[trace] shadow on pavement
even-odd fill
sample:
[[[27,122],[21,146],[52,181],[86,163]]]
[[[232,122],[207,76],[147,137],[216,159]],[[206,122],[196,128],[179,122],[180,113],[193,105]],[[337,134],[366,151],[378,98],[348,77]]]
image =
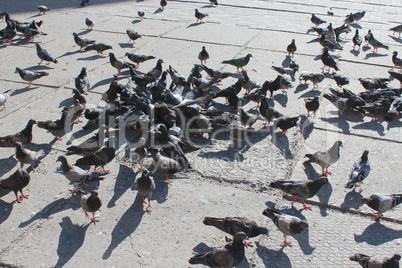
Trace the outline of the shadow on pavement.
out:
[[[115,206],[115,202],[128,190],[134,183],[135,178],[140,174],[138,172],[134,173],[131,168],[127,167],[126,165],[120,164],[119,171],[119,172],[116,178],[114,188],[114,193],[107,206],[109,208],[110,208]]]
[[[354,240],[359,243],[365,242],[371,245],[378,246],[396,239],[401,239],[402,237],[402,230],[394,230],[384,225],[378,221],[376,221],[365,229],[361,235],[354,234]]]
[[[283,251],[284,247],[276,251],[268,248],[259,244],[260,243],[256,242],[256,246],[257,246],[256,250],[259,257],[263,260],[265,267],[276,267],[287,268],[291,268],[292,266],[291,262],[288,256]]]
[[[363,197],[360,192],[355,191],[355,189],[352,189],[354,190],[348,192],[345,196],[344,201],[340,206],[340,207],[344,209],[348,209],[352,208],[358,210],[361,205],[360,206],[360,201]]]
[[[62,267],[73,257],[76,252],[80,249],[84,242],[87,228],[89,227],[90,223],[83,226],[72,223],[70,217],[64,217],[59,225],[62,229],[59,237],[59,241],[57,250],[57,254],[59,258],[57,262],[54,266],[55,268]]]
[[[15,202],[8,203],[0,199],[0,211],[2,211],[2,213],[0,215],[0,224],[7,220],[10,215],[13,208],[13,205]]]
[[[14,157],[14,153],[9,157],[4,159],[0,159],[0,177],[7,173],[11,170],[17,165],[17,161]],[[0,197],[2,196],[1,194]]]

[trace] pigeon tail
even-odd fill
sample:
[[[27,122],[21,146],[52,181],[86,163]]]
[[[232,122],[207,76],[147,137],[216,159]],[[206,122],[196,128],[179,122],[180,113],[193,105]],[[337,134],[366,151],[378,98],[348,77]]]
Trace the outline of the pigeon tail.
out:
[[[221,230],[223,230],[225,229],[224,224],[224,219],[220,218],[210,217],[205,217],[203,222],[206,226],[207,225],[213,226]]]

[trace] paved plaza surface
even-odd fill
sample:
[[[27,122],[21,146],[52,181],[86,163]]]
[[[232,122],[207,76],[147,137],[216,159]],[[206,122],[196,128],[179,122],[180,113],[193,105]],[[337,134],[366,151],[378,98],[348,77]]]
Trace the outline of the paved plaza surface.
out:
[[[117,144],[120,154],[105,167],[111,171],[104,180],[90,187],[97,187],[103,204],[96,214],[100,222],[91,225],[80,207],[79,197],[68,192],[72,187],[62,173],[57,157],[65,154],[68,146],[84,141],[94,133],[80,129],[86,122],[76,125],[58,141],[43,129],[33,126],[33,142],[27,147],[32,150],[44,150],[45,154],[24,193],[30,197],[16,204],[14,194],[0,189],[0,267],[191,267],[187,260],[193,255],[225,244],[225,234],[217,229],[203,224],[204,217],[245,216],[270,229],[268,235],[250,239],[254,246],[246,249],[246,257],[238,267],[359,267],[358,263],[348,260],[353,253],[387,256],[402,252],[402,206],[384,213],[385,218],[377,222],[373,221],[374,210],[359,204],[360,199],[375,193],[401,193],[402,122],[395,120],[389,123],[351,114],[340,117],[337,108],[323,97],[316,118],[308,118],[304,103],[306,97],[320,96],[337,86],[329,73],[316,90],[310,82],[300,86],[297,75],[287,94],[275,93],[276,101],[269,100],[271,105],[288,116],[302,115],[298,125],[284,134],[261,130],[263,121],[257,121],[245,147],[239,148],[233,146],[229,137],[199,139],[202,149],[185,154],[192,166],[191,170],[176,174],[172,183],[167,183],[159,172],[152,173],[157,184],[151,202],[154,209],[150,214],[141,204],[132,182],[141,174],[124,157],[124,141],[121,136]],[[210,6],[208,1],[169,1],[164,11],[156,0],[118,1],[92,0],[89,6],[81,8],[78,1],[9,1],[1,0],[0,12],[5,11],[19,21],[44,20],[40,30],[48,34],[31,42],[15,39],[14,45],[0,44],[0,91],[14,90],[4,109],[0,113],[0,136],[16,133],[24,128],[29,119],[41,121],[59,118],[63,106],[71,105],[75,78],[83,67],[87,67],[91,88],[86,98],[89,106],[106,106],[100,95],[108,89],[116,70],[110,64],[107,56],[98,56],[95,51],[78,52],[71,33],[77,32],[83,37],[110,44],[115,55],[122,60],[126,52],[149,55],[163,60],[164,70],[170,65],[187,77],[194,64],[200,63],[197,57],[203,45],[209,53],[208,67],[234,73],[237,68],[220,62],[252,53],[253,57],[245,68],[252,79],[262,84],[267,80],[273,80],[277,74],[270,66],[287,66],[290,60],[287,56],[286,47],[292,39],[296,39],[297,51],[294,58],[300,65],[300,71],[321,72],[321,49],[316,33],[308,30],[313,26],[310,19],[312,12],[337,27],[342,24],[348,13],[366,10],[366,15],[356,24],[352,24],[350,33],[340,36],[345,40],[343,51],[329,52],[337,57],[340,73],[350,78],[350,84],[345,87],[357,93],[365,91],[357,79],[363,77],[389,77],[388,71],[393,65],[391,59],[393,50],[402,53],[402,41],[388,29],[401,23],[402,3],[396,0],[336,1],[294,1],[220,0],[218,6]],[[280,191],[269,187],[270,182],[281,179],[302,180],[318,178],[321,172],[320,166],[304,164],[305,154],[329,148],[337,139],[343,142],[339,161],[330,167],[330,185],[324,185],[309,203],[313,210],[304,210],[301,203],[292,204]],[[262,212],[268,206],[309,221],[309,228],[294,237],[287,237],[294,247],[283,247],[283,235]],[[364,150],[370,150],[371,174],[355,192],[344,188],[351,168]],[[364,45],[360,51],[353,49],[352,38],[357,28],[363,37],[370,28],[378,40],[389,46],[389,50],[379,49],[377,54]],[[12,148],[0,148],[0,176],[5,179],[19,167]],[[16,66],[25,69],[47,71],[49,75],[38,80],[29,88],[15,71]],[[39,65],[34,42],[38,43],[58,59],[58,64]],[[126,28],[132,28],[143,36],[134,45],[128,43]],[[138,70],[145,73],[155,66],[156,59],[141,64]],[[209,15],[199,24],[194,17],[195,7]],[[234,84],[240,75],[222,80],[222,89]],[[39,16],[35,6],[41,4],[48,6],[51,11]],[[97,22],[93,31],[87,31],[85,21],[87,17]],[[255,103],[243,101],[244,109],[256,114]],[[118,82],[127,84],[129,72],[123,71]],[[142,22],[137,15],[137,10],[144,10],[146,14]],[[153,166],[151,157],[145,159],[145,165]],[[398,80],[391,80],[390,86],[399,87]],[[69,162],[73,163],[79,156],[68,156]],[[224,101],[217,101],[219,107],[224,107]],[[0,21],[0,29],[7,25]],[[326,15],[331,10],[334,16]]]

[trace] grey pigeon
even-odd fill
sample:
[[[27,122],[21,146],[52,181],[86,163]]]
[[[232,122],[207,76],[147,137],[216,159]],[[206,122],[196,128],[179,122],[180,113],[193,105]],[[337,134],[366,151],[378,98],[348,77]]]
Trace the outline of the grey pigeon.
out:
[[[0,180],[0,188],[7,190],[13,191],[16,197],[16,201],[20,204],[23,199],[24,198],[28,198],[28,195],[24,195],[22,191],[29,183],[30,181],[30,177],[29,173],[25,170],[21,168],[18,168],[15,172],[8,177]],[[21,196],[19,197],[17,192],[21,192]]]
[[[80,50],[78,51],[82,51],[81,50],[89,45],[93,44],[97,41],[93,40],[91,40],[79,37],[77,33],[74,32],[73,34],[75,43],[80,47]]]
[[[287,241],[286,237],[290,235],[291,236],[295,235],[302,232],[304,229],[308,228],[308,222],[299,218],[294,216],[289,215],[274,209],[268,208],[264,210],[262,214],[270,218],[273,222],[283,234],[284,236],[285,242],[284,240],[285,245],[292,246],[290,242]]]
[[[359,186],[360,183],[363,183],[363,180],[365,180],[369,174],[371,169],[370,163],[368,159],[368,155],[369,151],[365,150],[362,155],[360,159],[355,162],[350,172],[349,176],[349,180],[345,187],[351,189]]]
[[[208,252],[203,253],[195,255],[189,259],[189,264],[202,264],[211,267],[233,267],[238,265],[244,259],[245,255],[245,251],[243,241],[247,239],[247,235],[243,232],[238,232],[234,237],[233,242],[231,242],[222,247],[213,248]]]
[[[206,13],[199,12],[198,9],[195,9],[195,16],[197,20],[197,22],[201,22],[203,21],[201,20],[209,15]]]
[[[308,112],[307,118],[308,117],[310,116],[310,112],[313,112],[314,116],[316,115],[316,111],[318,110],[320,104],[319,103],[319,97],[315,97],[311,98],[306,98],[305,101],[305,106]]]
[[[288,56],[293,55],[291,56],[293,59],[294,55],[294,54],[297,50],[297,48],[295,44],[295,39],[292,39],[291,43],[287,46],[287,48]]]
[[[365,89],[370,91],[381,88],[382,89],[387,88],[390,81],[390,79],[388,78],[358,78],[359,81]]]
[[[392,61],[394,65],[393,69],[394,68],[400,67],[398,68],[402,69],[402,59],[398,57],[398,53],[399,52],[395,51],[393,52]]]
[[[85,21],[86,26],[89,27],[86,29],[92,31],[94,26],[95,26],[95,23],[92,19],[86,18]]]
[[[64,111],[63,109],[61,118],[56,120],[38,121],[37,122],[39,128],[41,128],[45,129],[49,132],[54,135],[57,140],[61,141],[63,139],[58,136],[65,128],[67,121],[68,113],[65,109]]]
[[[346,17],[344,21],[345,24],[348,25],[352,24],[354,21],[355,20],[353,16],[353,13],[349,13],[351,14],[346,15]]]
[[[360,20],[364,17],[366,12],[364,11],[360,12],[357,12],[353,14],[353,17],[356,22]]]
[[[43,61],[47,61],[49,63],[47,63],[48,65],[51,61],[52,62],[56,64],[58,63],[57,59],[52,56],[47,50],[40,48],[42,47],[38,44],[40,43],[35,43],[38,57],[39,57],[41,61],[38,64],[40,65]]]
[[[109,55],[109,60],[111,65],[118,70],[118,72],[117,76],[119,76],[122,69],[126,69],[130,67],[130,66],[134,68],[136,66],[132,64],[121,60],[116,58],[114,54],[115,53],[110,52]]]
[[[90,155],[94,153],[101,148],[105,135],[105,125],[101,125],[98,130],[98,132],[88,139],[80,144],[71,146],[66,149],[68,151],[65,155],[71,155],[76,154],[86,156]],[[102,111],[103,113],[103,108]]]
[[[349,259],[353,261],[359,262],[360,266],[364,268],[399,268],[399,262],[401,258],[401,254],[395,254],[391,257],[370,256],[358,253],[356,253],[356,254],[350,257]]]
[[[246,70],[242,70],[242,74],[244,79],[243,80],[242,89],[243,87],[246,91],[244,95],[248,95],[250,92],[252,90],[260,87],[260,84],[257,82],[250,79],[248,75]]]
[[[258,225],[256,222],[245,217],[227,217],[223,218],[211,217],[205,217],[203,221],[205,225],[213,226],[233,236],[234,236],[239,232],[243,232],[250,238],[258,236],[262,234],[268,234],[268,228]],[[248,246],[252,246],[250,243],[246,242],[244,243]]]
[[[152,69],[148,71],[145,75],[155,80],[159,79],[162,73],[162,65],[163,61],[162,59],[158,59],[156,66]]]
[[[109,171],[105,170],[104,166],[113,160],[115,156],[116,151],[113,145],[113,144],[116,140],[117,139],[113,136],[109,138],[107,142],[107,146],[102,148],[96,152],[90,155],[84,157],[77,160],[75,164],[77,166],[95,166],[95,171],[98,167],[102,167],[102,172],[107,172]]]
[[[327,39],[327,36],[323,34],[322,33],[319,43],[324,47],[322,48],[327,48],[333,50],[343,50],[342,46],[341,46],[337,43],[334,41]]]
[[[325,23],[327,22],[318,17],[314,14],[312,14],[311,19],[310,19],[313,24],[315,24],[316,28],[317,27],[321,24]]]
[[[335,106],[339,109],[340,115],[344,118],[345,118],[344,113],[347,111],[351,111],[355,113],[358,112],[362,115],[364,115],[364,110],[359,107],[367,104],[366,103],[366,102],[360,97],[356,95],[352,95],[347,97],[344,97],[336,95],[329,93],[324,93],[323,97],[329,100]],[[336,92],[336,90],[331,88],[329,89],[333,92]]]
[[[83,67],[80,73],[75,79],[75,86],[78,91],[82,94],[87,94],[87,93],[90,88],[90,84],[87,75],[86,67]]]
[[[77,187],[79,184],[87,182],[103,180],[105,178],[102,178],[108,174],[108,172],[91,172],[87,170],[84,170],[77,166],[69,164],[68,159],[64,156],[59,156],[57,160],[57,162],[61,162],[61,168],[63,172],[65,177],[74,185],[74,189],[69,191],[73,192],[77,192]]]
[[[327,174],[331,175],[331,172],[328,171],[328,167],[338,161],[338,160],[340,156],[340,147],[343,147],[341,141],[335,141],[332,147],[331,147],[326,151],[322,152],[322,151],[315,152],[314,154],[306,154],[305,156],[309,158],[310,159],[306,161],[308,162],[312,162],[316,163],[321,166],[322,170],[322,175],[326,175]]]
[[[112,46],[108,45],[104,43],[97,43],[89,45],[85,48],[85,51],[89,51],[93,50],[97,51],[98,54],[104,55],[106,55],[102,52],[109,49],[112,49]]]
[[[166,0],[162,0],[160,1],[160,5],[162,9],[163,11],[167,5],[167,1]]]
[[[353,48],[354,50],[356,46],[359,46],[359,50],[361,49],[361,45],[363,41],[361,36],[359,35],[359,31],[357,28],[354,36],[352,40],[354,44]]]
[[[28,88],[30,87],[32,82],[44,76],[50,75],[49,74],[49,73],[42,71],[37,71],[23,70],[17,67],[16,66],[16,70],[22,79],[28,82],[29,82],[28,87]]]
[[[145,145],[146,141],[144,137],[141,137],[138,142],[136,147],[131,149],[130,150],[130,157],[132,161],[133,165],[133,168],[136,168],[136,165],[140,165],[139,166],[142,170],[143,166],[143,161],[147,155],[147,150],[145,147]]]
[[[251,128],[252,126],[256,121],[258,117],[255,115],[250,114],[246,112],[245,112],[243,108],[240,108],[239,117],[240,120],[243,125],[248,126],[248,128]]]
[[[199,52],[198,57],[198,58],[201,62],[201,65],[206,64],[206,63],[209,58],[209,54],[206,50],[205,46],[203,46],[201,52]]]
[[[305,81],[305,85],[307,81],[311,81],[313,84],[313,89],[315,89],[318,87],[318,83],[320,83],[324,80],[325,76],[324,74],[320,73],[313,73],[306,71],[304,71],[300,74],[299,79],[301,81]]]
[[[332,75],[333,76],[336,83],[339,87],[341,87],[345,85],[349,84],[350,80],[345,76],[338,74],[335,72],[333,72]]]
[[[360,202],[360,203],[365,204],[366,204],[371,208],[377,211],[378,217],[379,218],[381,217],[383,213],[397,206],[402,203],[402,194],[388,194],[374,193],[376,194],[372,194],[369,198],[362,198]]]
[[[321,69],[324,71],[326,66],[330,67],[327,69],[334,68],[337,72],[339,69],[333,57],[329,54],[328,49],[327,47],[324,47],[324,51],[322,55],[321,56],[321,60],[324,65],[325,66]]]
[[[42,14],[40,13],[46,14],[46,12],[50,10],[47,6],[41,5],[39,5],[35,7],[39,10],[39,14]]]
[[[383,48],[387,50],[389,50],[389,46],[385,45],[373,37],[374,38],[369,39],[369,43],[373,48],[373,53],[377,52],[378,48]]]
[[[4,42],[5,41],[9,42],[12,46],[14,44],[11,40],[15,37],[17,33],[16,30],[16,24],[14,23],[7,23],[7,27],[6,28],[2,34],[3,34],[0,40],[0,44]]]
[[[25,148],[24,148],[20,142],[17,142],[16,144],[16,148],[15,157],[16,157],[18,161],[20,161],[21,168],[23,168],[24,164],[28,164],[32,165],[33,170],[36,170],[33,168],[33,164],[37,161],[39,157],[44,156],[45,154],[43,150],[37,151],[32,151]]]
[[[171,158],[162,155],[159,150],[152,148],[149,150],[153,158],[157,170],[164,174],[166,179],[169,182],[173,182],[170,178],[170,176],[180,171],[181,167],[179,163],[175,160]]]
[[[29,120],[25,128],[19,132],[15,134],[0,137],[0,147],[15,147],[17,142],[19,142],[24,146],[28,145],[32,141],[33,137],[32,132],[33,125],[37,123],[36,121],[31,119],[32,120]]]
[[[155,57],[151,55],[141,55],[127,52],[126,54],[125,52],[125,56],[128,58],[133,62],[137,64],[136,68],[138,68],[140,63],[144,62],[148,60],[155,59]]]
[[[8,90],[4,92],[0,93],[0,106],[3,106],[3,110],[7,109],[6,108],[6,103],[8,99],[9,99],[13,92],[13,90],[9,89],[11,90]]]
[[[142,169],[141,176],[136,178],[134,182],[134,189],[137,190],[140,195],[142,199],[140,204],[146,204],[145,197],[146,195],[148,199],[148,202],[147,211],[154,208],[151,205],[150,201],[151,201],[152,194],[155,189],[156,188],[155,183],[152,177],[150,177],[149,172],[147,169]]]
[[[234,66],[237,67],[237,72],[241,72],[239,70],[239,68],[242,68],[247,65],[250,59],[251,56],[252,58],[252,54],[247,54],[245,57],[237,58],[229,60],[222,61],[223,64],[229,64]]]
[[[400,85],[402,85],[402,72],[397,72],[390,70],[387,72],[394,78],[400,82]]]
[[[395,33],[398,33],[399,35],[398,37],[399,39],[402,32],[402,24],[399,25],[389,29],[391,31],[393,31],[393,35],[395,35]]]
[[[141,35],[137,32],[131,29],[127,29],[126,32],[129,38],[129,42],[132,41],[133,43],[134,44],[135,44],[135,40],[139,39],[140,37],[141,39]]]
[[[266,126],[275,118],[278,118],[282,116],[284,116],[283,115],[272,107],[270,107],[266,98],[264,96],[261,100],[261,105],[260,103],[259,111],[262,117],[263,117],[268,121],[263,125]]]
[[[92,214],[91,223],[92,221],[95,225],[97,221],[98,222],[100,221],[96,219],[95,218],[95,213],[101,208],[102,204],[101,200],[98,195],[98,191],[94,190],[89,193],[81,194],[80,203],[81,207],[84,211],[87,218],[89,218],[88,212]]]
[[[280,180],[271,182],[269,186],[273,188],[279,189],[287,193],[292,195],[292,200],[294,203],[298,199],[303,203],[303,207],[308,210],[312,209],[305,204],[305,200],[314,196],[320,189],[324,184],[330,184],[328,179],[326,176],[322,176],[315,180],[293,181]]]
[[[137,13],[140,18],[141,22],[142,21],[145,15],[145,11],[141,10],[137,10],[139,11]]]

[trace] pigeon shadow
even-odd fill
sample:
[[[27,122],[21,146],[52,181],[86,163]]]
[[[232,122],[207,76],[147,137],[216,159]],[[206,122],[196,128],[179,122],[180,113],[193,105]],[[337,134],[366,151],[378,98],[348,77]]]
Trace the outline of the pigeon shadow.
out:
[[[272,132],[267,128],[262,128],[258,130],[253,132],[253,134],[249,135],[246,137],[244,139],[246,143],[246,146],[240,151],[243,153],[247,152],[251,147],[252,146],[260,142],[266,138]]]
[[[238,152],[234,152],[232,149],[232,147],[230,147],[226,149],[228,150],[215,151],[211,152],[199,152],[197,156],[208,159],[219,159],[224,162],[234,162],[234,161],[238,162],[242,162],[245,160],[244,155]]]
[[[76,50],[78,51],[68,52],[67,52],[62,55],[56,58],[61,58],[66,56],[70,56],[78,53],[82,53],[86,51],[80,50]]]
[[[307,44],[319,42],[320,40],[319,36],[318,38],[313,39],[305,43],[307,43]]]
[[[262,245],[257,241],[256,243],[255,241],[256,247],[256,251],[258,255],[262,260],[265,266],[265,267],[270,268],[278,267],[285,268],[292,268],[292,265],[290,260],[288,256],[283,252],[284,248],[285,247],[281,247],[281,249],[277,250],[272,250]]]
[[[42,16],[45,14],[38,13],[38,14],[27,17],[26,19],[30,19],[36,17]]]
[[[396,239],[401,239],[402,237],[402,230],[394,230],[384,225],[378,221],[376,221],[370,225],[365,229],[361,235],[354,234],[354,240],[359,243],[365,242],[371,245],[378,246]]]
[[[113,80],[113,78],[107,78],[102,80],[101,80],[94,84],[91,88],[91,90],[92,90],[100,86],[106,85],[111,83]]]
[[[305,90],[310,86],[306,83],[307,84],[299,84],[296,88],[294,92],[295,94]]]
[[[370,122],[365,122],[354,126],[351,128],[356,129],[371,130],[375,131],[381,136],[385,136],[385,132],[384,134],[385,129],[383,125],[377,121],[368,121]]]
[[[361,25],[360,25],[356,23],[351,23],[350,26],[356,29],[362,29]]]
[[[167,199],[169,189],[168,184],[163,180],[156,179],[155,182],[155,189],[152,196],[151,200],[156,200],[158,204],[160,204],[164,203]]]
[[[116,205],[115,203],[134,183],[134,181],[139,172],[135,173],[134,173],[132,169],[126,166],[127,165],[120,164],[119,171],[115,181],[114,189],[114,193],[112,197],[107,205],[108,208],[112,208]]]
[[[84,35],[92,31],[89,29],[87,29],[82,31],[76,34],[79,36]]]
[[[111,236],[111,241],[108,247],[103,254],[102,259],[108,259],[116,248],[128,237],[137,229],[141,222],[143,216],[145,212],[139,204],[141,197],[137,195],[133,203],[121,217],[112,231]]]
[[[139,19],[135,19],[130,23],[135,24],[139,23],[142,21]]]
[[[365,58],[363,59],[368,59],[372,57],[384,57],[389,55],[387,54],[382,54],[371,52],[373,53],[367,53]]]
[[[216,8],[216,6],[211,4],[207,4],[209,5],[205,5],[200,8]]]
[[[153,12],[153,14],[157,14],[163,12],[163,9],[159,7],[158,9]]]
[[[283,67],[287,68],[289,65],[291,61],[291,59],[287,54],[286,56],[282,63],[282,67]]]
[[[74,140],[79,139],[82,137],[83,137],[89,134],[95,130],[95,129],[88,130],[86,129],[80,129],[80,130],[72,134],[69,139],[66,143],[66,145],[68,145],[72,144]]]
[[[387,35],[390,37],[395,41],[399,43],[402,43],[402,39],[391,35]]]
[[[67,107],[71,106],[73,103],[73,99],[70,97],[69,97],[65,99],[60,102],[58,108]]]
[[[302,117],[301,115],[301,122],[300,124],[301,132],[303,136],[304,140],[306,140],[310,135],[314,129],[314,123],[307,117],[303,115]]]
[[[332,185],[330,184],[324,184],[317,193],[316,195],[321,203],[325,204],[329,204],[328,203],[333,191]],[[325,206],[319,206],[321,215],[324,217],[328,216],[327,209]],[[322,175],[319,175],[315,178],[318,178]]]
[[[10,157],[4,159],[0,159],[0,177],[7,173],[11,170],[16,166],[18,161],[14,158],[14,152],[13,154],[9,156]],[[1,194],[0,196],[1,198]]]
[[[13,205],[15,202],[8,203],[0,199],[0,212],[1,210],[0,219],[0,224],[7,220],[11,213],[13,208]],[[1,197],[1,193],[0,191],[0,195]]]
[[[25,70],[31,70],[35,71],[40,70],[50,70],[55,68],[51,67],[50,67],[46,65],[34,65],[36,66],[32,66],[24,69]]]
[[[353,190],[348,192],[345,196],[344,201],[340,206],[342,208],[347,210],[351,208],[358,210],[360,207],[360,201],[363,197],[360,192],[355,191],[355,187]]]
[[[306,161],[308,162],[303,162],[304,170],[304,171],[306,175],[309,180],[314,180],[320,176],[321,174],[317,172],[316,171],[311,163],[312,162]]]
[[[398,128],[402,127],[402,122],[398,120],[395,120],[388,122],[387,126],[387,130],[390,130],[392,128]]]
[[[287,94],[283,93],[284,94],[278,94],[275,96],[275,100],[283,107],[286,107],[287,101],[288,103],[288,98]]]
[[[357,57],[360,53],[360,50],[357,50],[353,49],[349,51],[351,52],[350,53]]]
[[[101,59],[101,58],[105,58],[105,56],[102,56],[98,54],[95,55],[83,58],[77,58],[77,60],[87,61]]]
[[[289,147],[289,140],[286,134],[284,133],[282,133],[272,132],[272,138],[271,140],[274,145],[279,149],[282,154],[287,160],[292,159],[294,159],[294,157]]]
[[[118,45],[122,48],[133,48],[134,47],[134,43],[118,43]]]
[[[326,118],[322,117],[321,120],[325,122],[329,123],[342,130],[344,134],[345,133],[350,133],[350,126],[348,122],[345,119],[341,118],[334,118],[336,117]]]
[[[76,224],[72,224],[70,217],[63,217],[61,222],[59,224],[62,230],[59,236],[59,241],[57,250],[57,254],[59,258],[57,262],[53,267],[58,268],[64,267],[64,266],[74,255],[82,246],[84,242],[87,229],[90,225],[89,223],[83,226]]]
[[[362,51],[365,52],[371,49],[371,47],[370,46],[366,44],[366,46],[365,44],[362,48]]]
[[[195,27],[193,26],[198,26],[205,23],[206,22],[197,22],[189,24],[186,28]]]
[[[21,222],[18,227],[23,228],[29,225],[33,222],[40,219],[46,219],[50,217],[52,215],[68,209],[71,209],[76,210],[80,208],[80,203],[77,199],[79,198],[74,195],[70,195],[70,197],[66,199],[65,198],[61,198],[54,201],[49,204],[40,211],[37,213],[30,219],[26,221]]]
[[[299,96],[301,97],[298,98],[306,98],[320,96],[321,92],[320,90],[316,89],[312,89],[306,92]]]

